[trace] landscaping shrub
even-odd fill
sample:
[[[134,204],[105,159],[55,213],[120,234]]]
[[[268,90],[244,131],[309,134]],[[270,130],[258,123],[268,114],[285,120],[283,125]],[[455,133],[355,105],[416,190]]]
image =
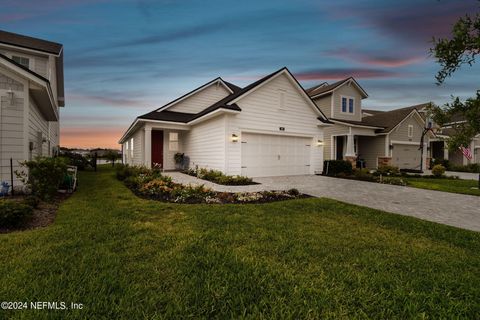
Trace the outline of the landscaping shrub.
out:
[[[300,194],[299,190],[295,188],[291,188],[293,189],[290,189],[286,192],[289,194],[293,196],[299,196]]]
[[[376,174],[379,175],[381,174],[383,176],[387,175],[388,176],[398,176],[400,175],[400,171],[398,167],[387,165],[383,165],[385,166],[379,166],[377,170],[376,169]]]
[[[33,208],[38,208],[39,205],[41,200],[36,196],[34,195],[28,195],[26,198],[25,196],[24,203],[27,205]]]
[[[82,171],[89,166],[91,166],[90,160],[88,159],[84,156],[83,155],[70,152],[64,152],[61,156],[61,158],[64,158],[65,163],[69,165],[76,166],[78,170]]]
[[[38,159],[23,162],[21,165],[28,169],[28,172],[22,171],[16,171],[17,176],[21,179],[22,182],[26,184],[33,194],[43,200],[51,200],[56,194],[59,186],[62,182],[67,172],[67,165],[64,158],[49,158],[39,157]]]
[[[383,177],[381,181],[380,182],[385,184],[396,185],[405,186],[407,185],[406,181],[399,177],[392,177],[386,176],[388,177]]]
[[[226,175],[222,172],[218,170],[209,169],[201,168],[199,170],[198,166],[194,169],[188,169],[183,172],[192,176],[205,180],[224,185],[248,185],[255,184],[252,179],[244,176],[234,176]]]
[[[449,169],[446,170],[461,172],[480,173],[480,164],[476,163],[472,163],[464,166],[451,165]]]
[[[143,173],[144,174],[152,172],[160,172],[156,170],[151,170],[145,167],[137,166],[132,166],[121,164],[120,164],[116,166],[116,176],[118,180],[123,181],[129,177],[136,176]]]
[[[205,202],[207,197],[211,197],[215,196],[215,192],[210,189],[203,186],[204,185],[197,186],[189,185],[184,186],[179,186],[174,188],[171,192],[171,197],[174,202],[187,203],[198,203]]]
[[[0,199],[0,227],[14,227],[19,226],[26,222],[32,215],[33,211],[33,208],[27,204],[12,200]]]
[[[352,174],[353,172],[353,168],[351,162],[343,160],[325,160],[324,163],[322,175],[333,176],[347,176]]]
[[[439,164],[445,167],[446,170],[451,170],[451,166],[452,166],[449,160],[445,159],[432,159],[430,164],[430,168],[431,170],[434,166]]]
[[[365,181],[369,181],[373,182],[377,180],[377,178],[372,174],[371,174],[369,169],[364,168],[362,169],[354,169],[353,172],[355,179]]]
[[[432,169],[432,172],[433,176],[438,177],[442,177],[444,174],[446,170],[444,166],[440,164],[436,164]]]

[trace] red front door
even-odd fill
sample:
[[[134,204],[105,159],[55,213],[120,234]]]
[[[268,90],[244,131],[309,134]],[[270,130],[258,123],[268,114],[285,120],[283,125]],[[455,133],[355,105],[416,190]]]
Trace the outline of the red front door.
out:
[[[152,130],[151,143],[152,167],[159,166],[163,169],[163,131]]]

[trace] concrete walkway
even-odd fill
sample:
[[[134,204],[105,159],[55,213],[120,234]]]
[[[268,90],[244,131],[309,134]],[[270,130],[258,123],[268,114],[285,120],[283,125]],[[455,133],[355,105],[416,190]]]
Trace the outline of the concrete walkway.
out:
[[[270,190],[285,190],[293,188],[297,188],[300,192],[317,197],[326,197],[349,203],[400,214],[480,232],[480,197],[429,190],[359,181],[311,175],[255,178],[255,181],[262,184],[247,186],[221,186],[177,172],[167,172],[173,179],[180,183],[202,184],[215,190],[229,192],[240,192]]]

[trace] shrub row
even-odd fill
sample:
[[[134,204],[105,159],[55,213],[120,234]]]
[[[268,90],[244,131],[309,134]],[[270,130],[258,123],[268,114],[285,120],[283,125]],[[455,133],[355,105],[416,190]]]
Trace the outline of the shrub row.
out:
[[[33,212],[33,206],[24,202],[16,201],[14,200],[0,199],[0,227],[17,227],[23,225],[32,216]]]
[[[268,191],[245,193],[239,193],[217,192],[203,186],[188,185],[184,185],[173,182],[169,176],[162,175],[160,171],[156,170],[148,169],[144,167],[137,167],[125,165],[118,165],[116,171],[116,176],[120,180],[137,195],[151,199],[180,203],[238,203],[267,202],[304,197],[295,188],[288,191]]]
[[[219,184],[224,185],[249,185],[256,184],[252,179],[244,176],[236,176],[226,175],[220,171],[216,170],[201,168],[197,167],[194,169],[188,169],[183,172],[192,176]]]
[[[480,173],[480,164],[476,163],[474,163],[466,165],[456,165],[452,164],[449,160],[441,159],[433,159],[431,162],[431,168],[432,170],[435,165],[441,165],[448,171],[465,172],[476,173]]]

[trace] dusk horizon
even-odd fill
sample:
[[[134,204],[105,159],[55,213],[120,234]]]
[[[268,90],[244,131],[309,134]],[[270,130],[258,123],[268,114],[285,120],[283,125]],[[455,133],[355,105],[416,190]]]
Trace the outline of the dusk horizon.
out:
[[[400,3],[389,1],[378,3],[374,1],[340,1],[335,3],[308,1],[295,2],[281,1],[248,2],[244,3],[211,1],[207,3],[196,1],[178,3],[169,1],[69,1],[47,0],[40,7],[34,2],[4,1],[4,9],[0,17],[3,30],[61,43],[64,47],[66,107],[61,109],[61,146],[72,148],[120,148],[117,142],[137,116],[151,111],[217,77],[241,87],[245,86],[282,67],[287,67],[305,89],[325,81],[331,83],[351,76],[355,78],[370,96],[361,103],[365,109],[388,110],[429,102],[443,104],[451,100],[452,95],[463,99],[473,96],[479,87],[476,78],[480,70],[478,65],[461,69],[442,86],[436,86],[435,75],[440,68],[429,52],[433,38],[448,37],[453,24],[460,16],[478,11],[479,1],[407,1]]]

